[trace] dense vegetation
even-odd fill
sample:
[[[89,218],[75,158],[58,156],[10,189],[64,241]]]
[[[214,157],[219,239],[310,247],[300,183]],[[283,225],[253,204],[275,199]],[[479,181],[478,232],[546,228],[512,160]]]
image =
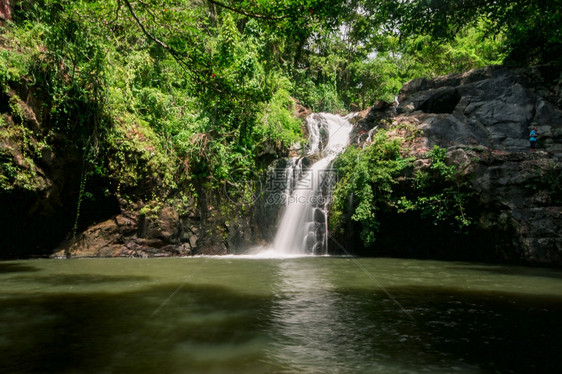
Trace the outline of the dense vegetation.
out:
[[[333,194],[330,215],[330,225],[333,233],[340,236],[344,234],[348,221],[354,222],[357,227],[362,246],[368,248],[376,241],[383,220],[379,216],[398,215],[414,216],[418,223],[444,227],[453,234],[467,233],[472,224],[470,203],[473,196],[469,183],[455,165],[451,165],[446,162],[446,149],[436,146],[425,155],[428,161],[427,167],[414,169],[414,158],[405,157],[404,137],[388,136],[385,130],[380,130],[373,138],[372,142],[363,147],[351,146],[337,159],[334,166],[340,180]],[[401,125],[405,128],[403,132],[408,133],[407,126]]]
[[[37,180],[34,161],[49,148],[70,148],[80,155],[77,220],[82,200],[99,198],[89,193],[88,180],[96,179],[106,195],[116,194],[126,201],[157,201],[173,197],[185,202],[188,195],[218,188],[234,170],[243,178],[254,179],[268,163],[302,138],[300,123],[293,115],[295,100],[314,111],[341,111],[369,106],[377,99],[391,101],[404,82],[418,76],[434,76],[502,62],[518,64],[538,63],[555,59],[562,46],[560,1],[520,0],[481,1],[303,0],[24,0],[11,2],[13,18],[0,25],[0,85],[4,111],[11,117],[0,116],[3,141],[20,144],[24,162],[0,153],[0,188],[5,194],[15,189],[32,190]],[[399,171],[402,160],[394,159],[397,146],[382,157],[370,146],[352,173],[364,178],[360,165],[395,162],[381,179],[376,191],[363,190],[370,184],[357,183],[338,193],[363,196],[357,216],[371,229],[378,200],[386,196],[388,179]],[[41,129],[26,129],[18,94],[30,90],[39,102]],[[350,150],[343,160],[359,157]],[[416,204],[431,209],[431,200]],[[367,233],[364,241],[372,241]]]

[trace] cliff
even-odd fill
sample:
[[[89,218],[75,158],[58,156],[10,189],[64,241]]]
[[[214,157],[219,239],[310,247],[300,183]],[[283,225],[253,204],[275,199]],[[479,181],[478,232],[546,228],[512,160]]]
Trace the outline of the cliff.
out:
[[[547,65],[528,69],[513,69],[502,67],[491,67],[433,79],[416,79],[404,85],[398,96],[398,105],[392,109],[373,108],[359,119],[360,128],[367,129],[376,125],[385,126],[391,130],[399,124],[409,124],[413,129],[414,138],[407,145],[407,152],[417,160],[414,164],[418,169],[427,164],[427,151],[436,146],[447,149],[447,161],[458,168],[471,185],[476,197],[474,205],[476,228],[473,233],[477,238],[459,238],[447,244],[461,247],[468,243],[467,253],[456,258],[518,262],[537,264],[562,264],[562,109],[562,76],[555,67]],[[528,135],[532,126],[537,126],[539,137],[536,152],[530,152]],[[429,228],[435,232],[420,236],[438,246],[439,242],[448,239],[442,237],[438,228]],[[415,227],[401,228],[401,235],[417,231]],[[456,248],[451,248],[448,258],[455,258]],[[391,126],[386,125],[382,118],[391,118]]]

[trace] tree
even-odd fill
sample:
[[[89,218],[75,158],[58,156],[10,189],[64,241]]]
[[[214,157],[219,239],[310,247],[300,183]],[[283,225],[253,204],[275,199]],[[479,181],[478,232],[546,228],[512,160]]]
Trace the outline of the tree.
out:
[[[503,32],[506,36],[504,46],[510,62],[520,65],[525,65],[551,61],[560,59],[560,51],[562,47],[562,0],[499,0],[495,1],[481,0],[462,0],[454,1],[432,0],[414,0],[410,1],[384,0],[379,4],[389,19],[400,31],[401,37],[417,36],[421,34],[430,35],[437,40],[451,40],[461,30],[468,25],[474,25],[483,21],[490,36],[498,35]]]

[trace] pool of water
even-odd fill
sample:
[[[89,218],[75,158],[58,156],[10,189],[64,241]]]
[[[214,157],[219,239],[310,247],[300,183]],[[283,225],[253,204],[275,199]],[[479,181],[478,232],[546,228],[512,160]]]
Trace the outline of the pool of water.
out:
[[[0,262],[0,373],[422,373],[562,373],[562,271],[508,266],[411,260],[316,257],[275,259],[244,257],[202,257],[174,259],[117,259],[39,260]]]

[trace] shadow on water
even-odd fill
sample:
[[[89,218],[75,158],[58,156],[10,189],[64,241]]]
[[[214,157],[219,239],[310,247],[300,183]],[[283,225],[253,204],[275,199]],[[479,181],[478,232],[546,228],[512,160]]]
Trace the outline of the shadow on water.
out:
[[[201,373],[223,368],[231,368],[232,372],[252,372],[245,367],[249,363],[262,367],[260,372],[268,372],[266,364],[260,364],[255,349],[244,350],[244,346],[252,346],[261,331],[267,330],[263,313],[269,306],[270,300],[250,295],[242,295],[225,288],[171,284],[131,292],[109,293],[54,294],[35,297],[14,297],[2,300],[0,311],[0,373]],[[165,303],[170,294],[174,296],[172,301]]]
[[[562,342],[559,338],[562,333],[562,297],[547,297],[499,292],[475,292],[450,288],[414,286],[387,289],[414,317],[415,323],[401,316],[401,312],[381,294],[366,295],[364,291],[343,290],[347,296],[356,292],[356,298],[366,298],[370,300],[363,304],[362,313],[367,320],[363,322],[368,335],[377,337],[371,341],[371,350],[382,352],[396,361],[409,357],[412,371],[426,370],[430,368],[435,371],[457,367],[458,371],[462,371],[459,367],[472,368],[476,372],[513,373],[562,373],[562,361],[558,358],[562,348]]]
[[[540,277],[558,279],[562,279],[562,271],[557,268],[526,267],[509,265],[508,266],[500,265],[492,265],[484,264],[480,265],[472,264],[468,264],[464,266],[455,266],[450,268],[456,270],[476,271],[494,274],[536,277]]]
[[[41,269],[36,268],[36,267],[24,264],[18,263],[0,262],[0,274],[10,273],[23,272],[36,272],[40,270]]]
[[[53,274],[55,275],[32,276],[16,276],[6,281],[23,282],[35,282],[47,285],[57,286],[68,285],[87,285],[108,283],[129,282],[127,283],[136,282],[142,282],[151,280],[151,276],[136,276],[130,275],[116,276],[108,275],[86,274]]]

